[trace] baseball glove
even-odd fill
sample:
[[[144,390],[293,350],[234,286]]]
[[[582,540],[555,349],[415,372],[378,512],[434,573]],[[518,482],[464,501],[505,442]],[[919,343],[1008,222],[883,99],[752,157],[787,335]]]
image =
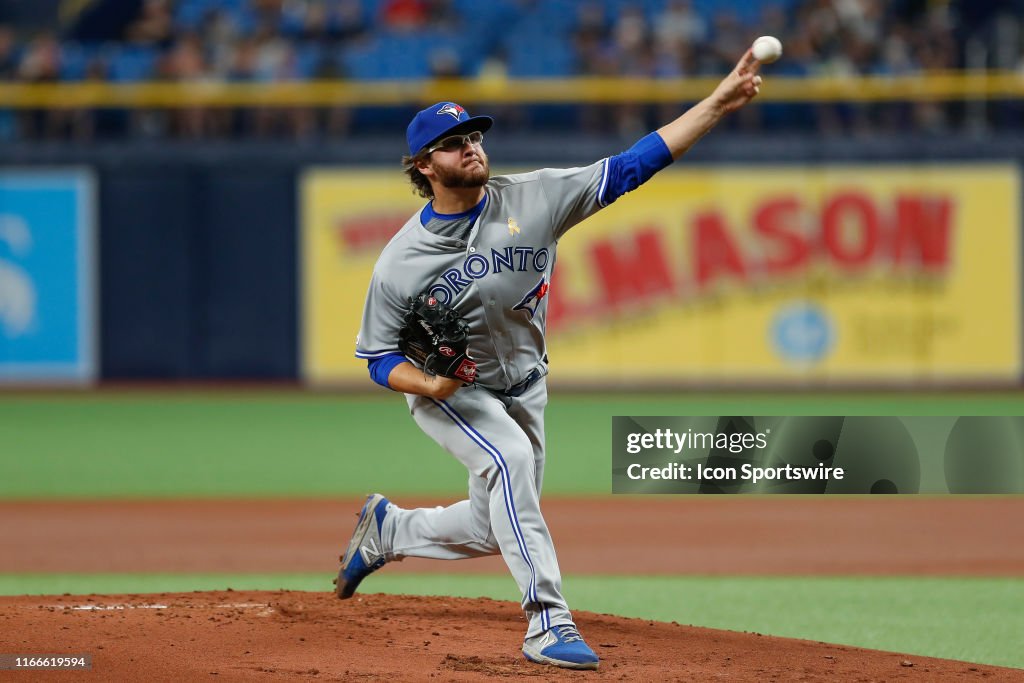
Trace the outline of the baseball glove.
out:
[[[409,306],[404,317],[404,323],[399,332],[399,348],[406,356],[420,365],[426,374],[437,375],[470,383],[475,382],[477,366],[468,351],[469,326],[457,312],[425,292],[409,302]]]

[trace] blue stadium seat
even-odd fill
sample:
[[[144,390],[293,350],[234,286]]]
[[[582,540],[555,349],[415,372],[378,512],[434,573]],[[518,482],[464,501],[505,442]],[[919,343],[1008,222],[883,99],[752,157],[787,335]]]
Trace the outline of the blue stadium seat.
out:
[[[109,80],[117,82],[127,82],[147,80],[153,78],[159,53],[156,49],[136,46],[126,46],[111,53],[109,61]]]
[[[60,76],[61,80],[72,81],[78,81],[84,79],[86,70],[89,61],[85,45],[78,43],[65,43],[61,45],[60,68]]]
[[[325,57],[326,50],[322,44],[314,42],[306,42],[295,45],[297,77],[304,79],[310,79],[315,77],[317,68]]]
[[[378,57],[381,61],[384,77],[388,79],[407,79],[424,78],[430,75],[429,52],[437,43],[427,34],[411,34],[406,36],[396,35],[387,35],[382,37]]]
[[[352,78],[362,80],[379,80],[385,78],[380,59],[379,39],[375,38],[363,43],[343,48],[339,52],[339,62],[344,73]]]
[[[762,17],[765,7],[772,5],[779,6],[787,10],[795,4],[797,0],[747,0],[741,3],[723,3],[719,0],[694,0],[694,8],[706,18],[710,20],[716,15],[724,11],[734,12],[741,22],[748,25],[755,26]]]
[[[390,33],[378,34],[374,39],[366,43],[343,48],[340,55],[340,61],[346,74],[354,78],[371,80],[390,79],[421,79],[431,76],[431,56],[437,50],[448,49],[457,55],[462,65],[468,65],[479,60],[478,48],[473,38],[462,33],[429,32],[414,34]]]
[[[557,77],[573,75],[576,65],[576,56],[571,41],[565,40],[538,39],[537,35],[542,35],[543,28],[546,24],[536,16],[526,17],[504,36],[503,44],[508,72],[511,77]]]
[[[478,0],[454,0],[454,6],[458,11],[468,22],[479,26],[490,22],[499,21],[511,16],[517,15],[520,10],[516,4],[510,0],[492,0],[488,2],[482,2]]]
[[[538,39],[550,40],[552,34],[567,34],[576,24],[580,3],[572,0],[547,0],[538,4],[533,12],[523,17],[526,22],[540,31],[534,35]],[[607,6],[607,2],[603,3]]]
[[[179,0],[174,12],[174,20],[177,25],[189,29],[194,29],[198,27],[206,13],[211,7],[209,0]]]
[[[295,13],[284,13],[281,18],[279,29],[281,34],[290,38],[294,38],[301,35],[304,27],[303,17],[299,14]]]
[[[105,45],[97,43],[84,43],[70,42],[61,44],[60,69],[60,79],[68,81],[80,81],[85,78],[88,66],[96,59],[104,57]]]

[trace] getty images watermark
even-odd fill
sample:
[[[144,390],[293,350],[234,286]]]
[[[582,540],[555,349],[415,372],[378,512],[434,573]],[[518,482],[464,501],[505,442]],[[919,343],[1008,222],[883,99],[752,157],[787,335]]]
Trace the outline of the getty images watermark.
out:
[[[771,426],[758,431],[742,418],[717,419],[715,428],[703,430],[689,426],[681,428],[633,425],[624,425],[625,457],[617,457],[614,470],[617,475],[622,471],[627,482],[688,482],[697,484],[756,485],[764,480],[784,482],[843,480],[844,468],[829,466],[822,462],[802,466],[789,464],[765,464],[764,455],[769,447],[772,431]],[[688,418],[660,418],[669,422],[683,420]],[[614,418],[633,421],[644,418]],[[641,489],[628,492],[645,492]]]
[[[614,417],[612,423],[612,493],[760,493],[947,494],[1024,493],[1024,416],[790,416],[772,417],[701,416],[695,417]]]

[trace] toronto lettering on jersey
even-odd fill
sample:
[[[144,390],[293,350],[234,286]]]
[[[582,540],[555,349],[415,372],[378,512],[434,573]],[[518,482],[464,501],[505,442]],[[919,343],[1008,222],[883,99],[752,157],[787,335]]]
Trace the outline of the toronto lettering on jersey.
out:
[[[550,252],[546,247],[536,250],[532,247],[506,247],[502,250],[490,249],[490,259],[481,254],[473,254],[466,258],[460,268],[450,268],[441,275],[441,280],[431,285],[428,292],[442,303],[448,303],[474,280],[478,280],[490,274],[498,275],[507,272],[521,272],[534,271],[538,273],[544,273],[550,261]]]

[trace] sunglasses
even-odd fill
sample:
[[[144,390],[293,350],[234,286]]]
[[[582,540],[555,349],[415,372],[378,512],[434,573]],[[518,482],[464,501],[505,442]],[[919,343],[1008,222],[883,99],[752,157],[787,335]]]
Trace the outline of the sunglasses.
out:
[[[483,132],[475,131],[468,134],[462,135],[453,135],[442,139],[427,149],[425,153],[429,154],[435,151],[441,150],[446,152],[457,151],[467,144],[481,145],[483,138]]]

